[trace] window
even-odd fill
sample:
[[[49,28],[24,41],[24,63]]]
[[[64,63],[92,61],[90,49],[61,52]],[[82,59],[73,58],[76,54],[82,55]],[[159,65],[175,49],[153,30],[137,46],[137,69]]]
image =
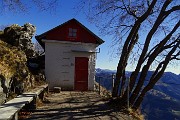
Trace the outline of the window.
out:
[[[73,37],[73,38],[77,37],[77,29],[69,28],[69,29],[68,37]]]

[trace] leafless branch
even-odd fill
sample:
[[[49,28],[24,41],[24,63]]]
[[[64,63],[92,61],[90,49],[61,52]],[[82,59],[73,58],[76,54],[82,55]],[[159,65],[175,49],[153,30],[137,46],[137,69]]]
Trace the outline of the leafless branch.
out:
[[[122,2],[124,6],[125,9],[129,15],[131,15],[137,19],[139,18],[136,16],[136,11],[132,11],[130,7],[129,6],[128,4],[127,8],[124,2],[124,0],[122,0]]]

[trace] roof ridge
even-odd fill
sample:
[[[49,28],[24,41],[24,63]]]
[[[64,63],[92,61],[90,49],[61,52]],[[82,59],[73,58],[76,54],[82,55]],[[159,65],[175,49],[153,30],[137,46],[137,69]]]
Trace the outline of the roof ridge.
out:
[[[43,48],[44,48],[44,46],[41,40],[42,38],[43,40],[43,36],[44,38],[46,34],[51,31],[55,29],[65,25],[72,21],[74,21],[78,23],[78,24],[92,35],[96,37],[97,38],[97,42],[100,44],[104,43],[104,41],[99,37],[91,31],[76,19],[74,18],[73,18],[69,20],[51,29],[39,35],[36,35],[35,37],[36,39]]]

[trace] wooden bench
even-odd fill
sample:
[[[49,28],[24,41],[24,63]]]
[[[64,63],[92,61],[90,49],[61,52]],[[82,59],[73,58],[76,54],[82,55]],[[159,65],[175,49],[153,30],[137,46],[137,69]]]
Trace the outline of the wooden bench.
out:
[[[35,104],[36,100],[39,96],[43,94],[45,89],[48,89],[48,85],[47,84],[45,85],[40,86],[29,92],[24,93],[11,100],[0,106],[0,120],[18,120],[18,113],[22,108],[31,103]]]

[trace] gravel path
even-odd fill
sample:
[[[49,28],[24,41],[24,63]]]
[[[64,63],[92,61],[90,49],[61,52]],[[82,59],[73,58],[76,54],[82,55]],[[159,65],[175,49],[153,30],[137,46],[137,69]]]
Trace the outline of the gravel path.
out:
[[[126,115],[120,112],[118,112],[116,111],[106,104],[107,102],[108,101],[104,101],[96,92],[83,92],[67,91],[63,91],[60,93],[49,93],[47,97],[45,98],[50,102],[47,102],[43,103],[43,105],[39,107],[34,111],[32,113],[27,120],[132,120],[132,118],[130,118]]]

